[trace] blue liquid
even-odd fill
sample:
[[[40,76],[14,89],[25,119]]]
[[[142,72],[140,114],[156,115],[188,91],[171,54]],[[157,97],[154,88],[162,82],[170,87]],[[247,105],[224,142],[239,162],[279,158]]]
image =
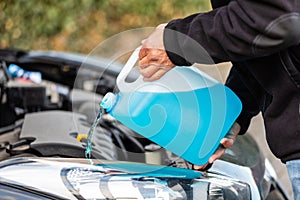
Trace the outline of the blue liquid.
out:
[[[104,110],[100,105],[100,107],[99,111],[88,133],[87,142],[87,144],[85,152],[85,157],[90,160],[90,163],[93,164],[92,159],[91,161],[92,149],[92,141],[93,133],[95,129],[99,123],[102,118],[103,112],[104,114]]]
[[[180,168],[171,167],[165,166],[161,166],[149,165],[137,163],[107,163],[103,164],[97,164],[97,166],[102,166],[100,167],[108,168],[114,170],[119,170],[126,173],[122,174],[118,174],[118,176],[125,176],[134,178],[145,177],[169,177],[181,179],[181,178],[185,179],[189,179],[200,178],[202,174],[200,172],[192,170]]]
[[[119,93],[117,102],[109,113],[125,125],[138,133],[192,163],[199,165],[205,164],[218,147],[220,141],[226,134],[238,116],[241,110],[241,102],[230,89],[221,84],[217,84],[211,87],[198,89],[192,91],[168,93],[143,92],[123,93]]]

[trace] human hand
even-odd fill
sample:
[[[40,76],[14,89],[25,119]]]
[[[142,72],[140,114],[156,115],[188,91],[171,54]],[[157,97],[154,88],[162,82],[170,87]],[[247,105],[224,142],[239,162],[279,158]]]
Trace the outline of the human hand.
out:
[[[209,159],[208,163],[204,164],[206,165],[198,166],[194,165],[193,168],[195,170],[201,171],[205,170],[208,166],[213,164],[213,162],[221,157],[224,153],[226,149],[232,147],[241,128],[239,124],[235,122],[229,131],[226,135],[220,142],[220,146],[217,150]]]
[[[157,26],[154,32],[146,39],[142,41],[142,46],[139,53],[139,62],[138,64],[140,68],[140,72],[143,77],[144,77],[144,81],[153,81],[158,79],[162,77],[164,74],[175,66],[171,61],[168,56],[165,50],[163,43],[163,35],[166,24],[162,24],[158,26]]]

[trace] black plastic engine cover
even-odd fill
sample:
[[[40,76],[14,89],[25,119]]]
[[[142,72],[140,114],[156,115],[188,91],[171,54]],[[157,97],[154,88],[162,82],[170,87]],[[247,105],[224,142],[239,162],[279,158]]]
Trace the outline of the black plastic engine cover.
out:
[[[26,114],[20,136],[20,139],[27,139],[30,143],[30,148],[42,156],[78,157],[83,159],[85,156],[85,151],[86,143],[78,141],[77,138],[78,134],[88,134],[91,125],[86,121],[86,117],[83,115],[71,112],[63,111],[47,111],[43,112]],[[93,137],[93,146],[92,157],[101,159],[114,160],[116,159],[116,151],[110,133],[101,127],[97,127],[94,132]]]

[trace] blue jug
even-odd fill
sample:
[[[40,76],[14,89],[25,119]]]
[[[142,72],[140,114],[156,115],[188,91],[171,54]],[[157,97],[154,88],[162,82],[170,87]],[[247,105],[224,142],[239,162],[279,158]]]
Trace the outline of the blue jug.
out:
[[[151,82],[145,82],[141,76],[133,82],[127,82],[125,79],[135,65],[138,59],[139,47],[133,53],[121,71],[117,78],[117,85],[119,92],[115,94],[111,93],[107,93],[100,104],[108,113],[126,126],[157,144],[172,152],[178,156],[194,164],[199,165],[205,164],[218,147],[220,140],[224,137],[231,127],[240,113],[242,108],[239,98],[228,88],[195,67],[181,67],[177,66],[168,72],[158,80]]]

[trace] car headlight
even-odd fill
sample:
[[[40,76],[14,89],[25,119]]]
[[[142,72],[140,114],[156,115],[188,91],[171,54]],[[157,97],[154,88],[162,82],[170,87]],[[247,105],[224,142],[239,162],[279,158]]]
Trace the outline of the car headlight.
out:
[[[63,178],[64,182],[71,192],[80,199],[165,199],[183,199],[220,200],[224,199],[237,200],[245,200],[250,199],[250,187],[245,183],[241,182],[220,175],[212,174],[208,176],[203,176],[197,179],[185,179],[170,177],[156,177],[146,176],[142,174],[129,174],[111,173],[109,174],[98,171],[91,171],[90,169],[78,168],[69,168],[62,171]]]
[[[185,199],[185,193],[181,194],[180,190],[168,186],[168,182],[163,180],[152,177],[142,177],[138,175],[118,174],[112,174],[108,175],[104,173],[97,171],[90,171],[89,169],[77,168],[71,169],[66,169],[62,171],[63,179],[67,187],[74,195],[80,199]]]
[[[248,184],[243,182],[219,175],[215,175],[213,174],[212,176],[194,180],[194,182],[192,186],[193,188],[193,199],[200,200],[227,200],[225,199],[232,200],[246,200],[251,199],[251,195],[250,188]],[[206,195],[204,195],[205,193],[206,191]]]
[[[205,174],[195,171],[186,169],[163,166],[121,162],[100,162],[100,164],[93,165],[81,163],[69,162],[73,160],[59,159],[55,158],[51,159],[29,158],[17,158],[0,162],[0,177],[1,183],[16,186],[27,190],[41,193],[49,196],[53,195],[68,199],[108,199],[152,199],[161,200],[175,199],[216,200],[220,200],[224,199],[235,200],[246,200],[251,198],[250,188],[248,184],[224,175],[209,172]],[[78,161],[85,162],[87,161],[84,159]]]

